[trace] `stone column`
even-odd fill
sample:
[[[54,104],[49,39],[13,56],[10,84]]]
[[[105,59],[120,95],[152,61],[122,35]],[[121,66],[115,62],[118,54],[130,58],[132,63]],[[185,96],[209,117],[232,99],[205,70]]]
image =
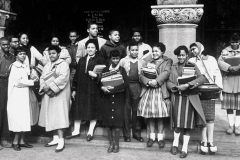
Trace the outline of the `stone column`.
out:
[[[156,20],[158,24],[159,32],[159,41],[165,44],[166,46],[166,50],[165,55],[173,59],[174,62],[178,61],[176,57],[173,53],[174,49],[179,46],[182,45],[186,45],[188,48],[191,43],[196,41],[196,29],[201,18],[203,14],[203,5],[199,4],[198,5],[194,4],[185,4],[183,5],[161,5],[151,6],[152,10],[151,12],[153,16],[155,16]]]
[[[4,31],[6,28],[5,24],[6,20],[14,20],[16,19],[16,15],[18,14],[10,12],[9,11],[3,10],[0,9],[0,38],[4,36]]]

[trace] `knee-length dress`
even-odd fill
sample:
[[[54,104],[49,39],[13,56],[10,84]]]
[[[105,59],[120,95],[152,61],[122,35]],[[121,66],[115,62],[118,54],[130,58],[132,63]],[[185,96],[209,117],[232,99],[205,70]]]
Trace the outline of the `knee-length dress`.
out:
[[[206,123],[205,117],[203,111],[199,97],[197,88],[195,89],[187,89],[187,90],[180,93],[178,91],[174,93],[172,91],[171,98],[171,114],[170,112],[171,118],[171,126],[175,128],[179,128],[192,129],[196,127],[198,125],[204,125],[204,123]],[[202,84],[208,81],[207,80],[203,75],[202,76],[199,70],[194,64],[188,63],[187,62],[183,64],[177,63],[175,63],[171,68],[171,72],[170,77],[167,82],[167,86],[169,90],[170,90],[178,85],[178,83],[177,78],[182,76],[183,68],[185,66],[189,66],[194,67],[195,71],[196,79],[187,83],[191,86],[189,87],[195,86],[197,87]]]
[[[31,125],[35,125],[36,123],[36,118],[38,117],[39,109],[38,103],[35,95],[31,89],[28,87],[33,86],[34,86],[34,81],[28,79],[29,71],[29,70],[28,66],[17,61],[12,64],[10,75],[9,78],[8,91],[8,95],[7,110],[8,118],[9,130],[15,132],[31,131]],[[31,98],[30,97],[30,93],[31,95],[32,93]]]
[[[138,105],[138,110],[137,115],[140,116],[147,118],[156,118],[169,117],[169,113],[170,105],[164,100],[169,98],[169,94],[166,87],[166,81],[169,77],[170,73],[170,69],[172,64],[172,60],[164,56],[163,59],[155,61],[149,62],[156,65],[155,66],[155,67],[158,73],[158,78],[157,76],[156,80],[158,84],[158,87],[154,88],[148,86],[148,81],[151,79],[149,79],[142,74],[140,75],[140,79],[143,85],[141,96],[141,98]]]
[[[123,127],[124,123],[124,110],[127,96],[126,98],[126,92],[128,92],[127,88],[129,84],[129,80],[128,79],[127,74],[124,68],[120,67],[119,66],[120,73],[121,73],[123,77],[124,83],[118,86],[114,87],[114,89],[109,91],[111,91],[112,92],[103,94],[103,98],[101,110],[102,114],[103,125],[107,127]],[[109,71],[109,67],[108,67],[103,70],[103,73]],[[124,89],[126,89],[122,92],[116,92],[116,91]]]
[[[91,59],[89,59],[87,68],[86,66],[87,58],[88,54],[86,56],[81,58],[78,63],[74,77],[72,86],[72,90],[77,92],[76,93],[75,100],[75,105],[72,106],[72,119],[75,120],[101,120],[101,92],[100,77],[98,76],[97,78],[93,78],[89,76],[88,71],[93,71],[93,70],[96,65],[104,64],[104,60],[98,56],[96,55]]]
[[[50,62],[44,66],[43,70],[42,75],[40,78],[40,91],[39,91],[42,95],[43,91],[42,92],[43,87],[47,85],[44,81],[43,77],[48,73],[51,71],[55,71],[57,77],[54,81],[49,84],[50,89],[55,93],[55,97],[50,97],[46,94],[44,94],[42,98],[40,114],[39,121],[39,125],[43,127],[45,127],[46,131],[50,131],[69,127],[69,120],[70,98],[70,94],[71,96],[70,87],[70,71],[68,63],[61,59],[58,59],[55,63]]]

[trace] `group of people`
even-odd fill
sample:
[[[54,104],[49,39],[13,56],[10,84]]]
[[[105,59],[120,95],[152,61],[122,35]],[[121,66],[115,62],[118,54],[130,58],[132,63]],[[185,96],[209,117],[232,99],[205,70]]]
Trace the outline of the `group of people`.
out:
[[[147,147],[151,147],[156,140],[160,148],[164,148],[165,144],[164,137],[164,121],[170,117],[170,126],[174,133],[174,138],[170,153],[176,155],[178,151],[180,133],[183,133],[183,145],[179,157],[183,158],[187,157],[191,130],[197,127],[202,128],[201,149],[202,154],[213,154],[218,151],[213,142],[213,137],[215,113],[215,99],[200,99],[198,87],[207,83],[213,84],[222,89],[222,108],[227,110],[229,123],[228,134],[240,134],[240,116],[239,89],[240,67],[230,65],[224,61],[226,56],[234,56],[240,54],[239,43],[240,39],[237,34],[231,35],[230,46],[223,50],[218,61],[213,57],[207,54],[202,43],[194,42],[188,47],[182,45],[175,49],[174,53],[179,61],[175,63],[171,59],[164,55],[166,48],[160,41],[151,47],[147,44],[143,43],[140,30],[133,30],[132,41],[126,48],[119,43],[120,35],[118,30],[109,30],[109,40],[98,37],[98,24],[89,24],[87,30],[90,36],[78,42],[78,35],[76,31],[71,31],[69,35],[72,44],[65,47],[59,45],[59,37],[53,35],[50,46],[41,54],[34,46],[29,45],[28,35],[24,33],[7,38],[3,37],[0,40],[1,49],[0,60],[0,138],[9,139],[8,129],[15,133],[11,147],[15,150],[20,151],[22,147],[30,148],[34,147],[24,141],[24,132],[31,131],[31,125],[37,125],[45,127],[45,131],[53,131],[53,140],[45,145],[45,147],[57,146],[55,152],[61,152],[65,147],[65,140],[80,136],[81,121],[90,121],[86,139],[90,142],[94,137],[94,129],[98,120],[106,127],[109,142],[108,153],[119,153],[119,137],[122,129],[124,142],[130,142],[132,138],[144,143],[144,139],[141,135],[141,117],[145,118],[147,122]],[[116,86],[102,85],[101,80],[106,75],[116,75],[121,75],[124,82]],[[183,76],[185,67],[193,67],[196,78],[183,84],[178,84],[178,78]],[[156,69],[156,74],[149,76],[142,70],[145,68]],[[107,65],[101,72],[95,72],[94,68],[98,65]],[[44,66],[41,73],[34,74],[38,64]],[[65,135],[65,130],[72,124],[72,131],[70,135]],[[41,105],[40,107],[36,95],[41,95]],[[234,120],[233,110],[236,110],[235,125]],[[35,89],[39,84],[39,89]],[[3,146],[7,146],[1,141]]]

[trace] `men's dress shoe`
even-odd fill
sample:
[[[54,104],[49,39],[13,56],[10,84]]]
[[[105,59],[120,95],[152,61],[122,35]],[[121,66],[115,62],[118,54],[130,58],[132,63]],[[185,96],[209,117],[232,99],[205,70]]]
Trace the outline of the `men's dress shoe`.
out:
[[[187,153],[185,151],[181,151],[181,152],[179,156],[181,158],[186,158],[187,157]]]
[[[178,151],[178,147],[174,146],[172,146],[170,152],[172,155],[176,155]]]
[[[114,145],[113,149],[113,153],[115,153],[119,152],[119,145]]]
[[[113,145],[110,145],[108,148],[107,152],[109,153],[113,152]]]
[[[57,153],[63,151],[65,147],[65,146],[64,144],[63,148],[59,149],[56,149],[55,152]]]
[[[33,146],[27,143],[23,143],[25,144],[19,144],[20,147],[31,148],[33,148]]]
[[[147,147],[152,147],[152,146],[154,142],[154,140],[150,138],[149,138],[147,142]]]
[[[2,140],[1,142],[1,146],[5,148],[12,148],[12,144],[5,140]]]
[[[75,135],[72,135],[66,136],[67,141],[68,140],[73,138],[78,137],[81,135],[79,134]]]
[[[90,135],[90,134],[88,134],[86,139],[88,140],[86,141],[91,141],[93,138],[94,137]]]
[[[135,139],[140,142],[144,142],[144,139],[141,137],[133,136],[133,139]]]
[[[19,145],[20,144],[12,144],[12,148],[17,151],[20,151],[21,149]]]
[[[165,144],[166,143],[162,140],[159,140],[158,142],[159,148],[164,148]]]
[[[58,143],[54,144],[50,144],[49,143],[45,144],[45,147],[50,147],[58,145]]]
[[[131,142],[131,141],[130,137],[124,137],[124,141],[127,142]]]

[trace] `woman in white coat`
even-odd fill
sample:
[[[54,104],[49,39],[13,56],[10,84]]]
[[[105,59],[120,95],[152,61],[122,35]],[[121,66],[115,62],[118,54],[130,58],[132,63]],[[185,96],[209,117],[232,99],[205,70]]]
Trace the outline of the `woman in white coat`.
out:
[[[33,80],[29,80],[28,77],[30,73],[29,67],[25,64],[24,63],[24,62],[26,58],[26,52],[24,49],[20,48],[16,51],[15,55],[16,57],[16,61],[12,64],[9,78],[8,93],[8,97],[7,110],[8,118],[9,130],[15,132],[15,136],[13,141],[12,146],[14,150],[19,151],[21,150],[21,147],[32,148],[33,146],[27,143],[25,143],[24,138],[24,132],[31,131],[31,125],[37,124],[36,123],[36,119],[35,119],[38,115],[33,114],[33,106],[37,112],[38,108],[39,110],[37,101],[35,96],[33,92],[29,87],[34,85],[35,81]],[[33,98],[35,103],[36,104],[32,103]]]
[[[49,46],[49,55],[51,62],[45,65],[43,69],[42,75],[40,78],[40,88],[39,93],[43,95],[40,114],[39,123],[40,126],[45,127],[46,131],[53,131],[54,136],[51,142],[46,144],[45,147],[49,147],[57,145],[55,152],[60,152],[65,148],[63,135],[64,133],[64,129],[69,127],[69,120],[70,98],[70,71],[68,63],[63,60],[59,58],[61,50],[58,46]],[[50,73],[55,73],[55,78],[49,81],[46,79],[46,75]]]

